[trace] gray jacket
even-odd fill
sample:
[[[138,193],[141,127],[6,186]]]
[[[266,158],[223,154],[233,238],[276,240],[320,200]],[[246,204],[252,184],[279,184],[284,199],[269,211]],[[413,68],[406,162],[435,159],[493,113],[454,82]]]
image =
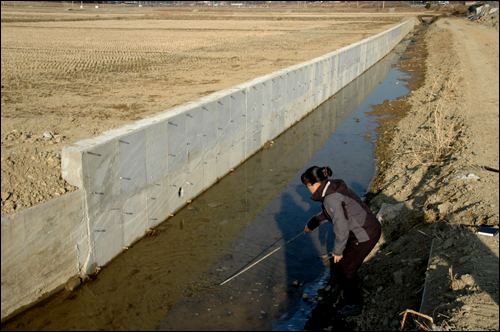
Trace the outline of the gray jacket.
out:
[[[310,219],[307,225],[311,230],[328,221],[332,222],[335,235],[335,243],[332,251],[333,255],[342,256],[349,238],[360,243],[367,241],[381,232],[381,225],[373,213],[369,208],[352,189],[348,188],[343,180],[337,179],[328,179],[323,181],[321,185],[311,197],[312,200],[323,202],[322,212]]]

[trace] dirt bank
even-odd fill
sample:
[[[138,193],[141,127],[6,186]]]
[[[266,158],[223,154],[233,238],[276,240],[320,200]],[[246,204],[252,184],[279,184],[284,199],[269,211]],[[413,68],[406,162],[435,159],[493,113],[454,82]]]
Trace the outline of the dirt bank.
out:
[[[392,115],[380,126],[381,138],[377,144],[377,151],[379,171],[368,196],[368,201],[373,211],[378,212],[382,204],[404,203],[403,208],[395,219],[383,222],[383,237],[361,269],[362,291],[365,296],[365,309],[362,315],[341,320],[333,318],[333,307],[343,301],[329,292],[324,292],[324,302],[319,304],[306,326],[307,330],[347,328],[357,330],[396,330],[401,328],[405,310],[410,309],[433,318],[434,329],[453,330],[499,330],[498,300],[498,235],[492,238],[476,234],[478,227],[484,224],[498,228],[499,158],[498,28],[471,23],[468,19],[451,17],[438,20],[426,32],[417,30],[414,39],[424,38],[404,55],[413,58],[401,64],[406,72],[416,71],[414,84],[421,86],[403,99],[376,106],[374,112]],[[408,330],[432,328],[432,324],[428,318],[421,318],[421,327],[414,321],[419,315],[409,313],[403,329]],[[421,64],[418,58],[427,56]]]

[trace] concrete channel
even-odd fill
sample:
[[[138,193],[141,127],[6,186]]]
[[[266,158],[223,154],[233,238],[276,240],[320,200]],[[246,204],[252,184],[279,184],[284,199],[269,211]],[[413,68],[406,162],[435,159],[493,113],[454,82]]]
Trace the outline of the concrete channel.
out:
[[[191,210],[183,208],[226,175],[244,168],[238,166],[261,150],[269,146],[270,142],[346,86],[390,52],[413,28],[413,21],[408,21],[389,30],[321,57],[254,80],[227,90],[218,92],[199,101],[180,106],[156,116],[63,149],[62,167],[63,177],[81,190],[13,215],[2,217],[2,322],[68,285],[97,272],[121,254],[178,212]],[[311,158],[310,152],[288,154],[288,158]],[[287,156],[284,150],[279,156]],[[274,155],[271,159],[281,159]]]

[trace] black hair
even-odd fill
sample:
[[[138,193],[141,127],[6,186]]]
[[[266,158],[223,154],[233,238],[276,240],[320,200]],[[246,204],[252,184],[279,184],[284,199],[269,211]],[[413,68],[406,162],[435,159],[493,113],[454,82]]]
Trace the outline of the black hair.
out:
[[[323,167],[313,166],[308,169],[302,174],[301,179],[302,183],[307,185],[308,184],[314,184],[318,182],[321,182],[326,179],[333,174],[332,170],[328,167]]]

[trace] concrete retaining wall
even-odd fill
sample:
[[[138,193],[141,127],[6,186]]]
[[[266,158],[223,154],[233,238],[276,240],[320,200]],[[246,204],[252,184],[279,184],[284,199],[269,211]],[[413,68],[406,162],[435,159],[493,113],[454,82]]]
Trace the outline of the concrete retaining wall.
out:
[[[70,147],[64,147],[62,153],[62,176],[81,190],[13,215],[2,217],[1,272],[2,320],[58,288],[75,275],[83,277],[108,263],[117,255],[175,212],[257,151],[269,140],[277,136],[333,95],[382,58],[413,29],[413,19],[372,37],[312,60],[211,95],[196,102],[191,102],[158,115],[106,133],[96,138],[81,141]]]

